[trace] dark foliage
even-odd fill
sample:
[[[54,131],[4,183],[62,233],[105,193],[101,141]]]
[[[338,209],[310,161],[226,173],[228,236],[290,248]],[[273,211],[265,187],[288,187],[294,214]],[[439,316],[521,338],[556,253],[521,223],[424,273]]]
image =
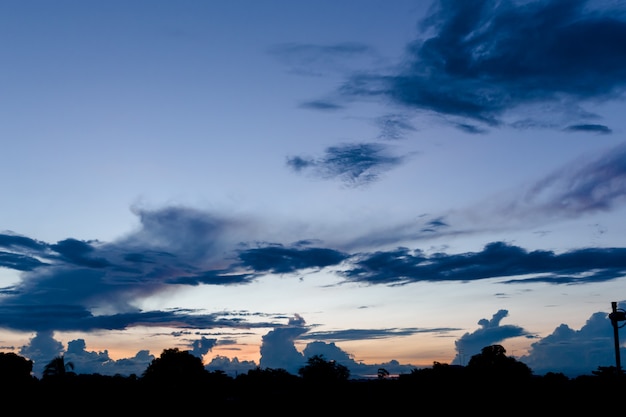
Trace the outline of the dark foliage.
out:
[[[11,352],[8,353],[0,352],[0,384],[4,385],[17,384],[24,384],[33,382],[33,378],[31,375],[34,362]]]
[[[324,359],[323,355],[314,355],[307,360],[307,365],[306,365],[298,370],[298,374],[302,377],[305,382],[317,384],[334,384],[344,382],[348,380],[350,376],[350,372],[347,367],[332,360],[328,361]]]
[[[187,351],[180,351],[178,348],[164,349],[159,358],[154,359],[144,372],[142,376],[143,381],[149,383],[173,385],[187,384],[195,384],[204,382],[207,378],[208,372],[204,367],[202,359],[193,355]]]

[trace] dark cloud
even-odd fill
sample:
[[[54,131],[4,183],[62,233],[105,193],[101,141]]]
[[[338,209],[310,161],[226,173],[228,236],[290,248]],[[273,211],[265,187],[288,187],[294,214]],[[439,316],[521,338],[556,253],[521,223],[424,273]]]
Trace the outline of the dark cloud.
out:
[[[31,249],[37,252],[40,252],[46,249],[47,245],[43,242],[38,241],[30,238],[14,234],[14,233],[7,232],[0,235],[0,247],[8,249]]]
[[[50,246],[50,249],[54,251],[71,263],[77,266],[84,266],[92,268],[103,268],[111,264],[106,259],[89,257],[95,250],[91,243],[72,239],[66,239]]]
[[[338,92],[346,98],[381,97],[405,107],[473,121],[472,125],[460,122],[457,126],[469,132],[480,131],[473,123],[489,127],[501,125],[505,115],[522,106],[550,103],[575,107],[573,103],[598,102],[614,99],[622,94],[626,85],[626,25],[624,8],[615,3],[606,5],[604,9],[593,9],[587,0],[559,0],[528,2],[502,2],[491,0],[443,0],[435,3],[432,13],[420,23],[421,37],[407,47],[403,66],[396,73],[383,75],[358,73],[350,78]]]
[[[242,251],[239,255],[242,267],[251,269],[257,273],[289,273],[310,268],[314,268],[319,269],[324,267],[337,265],[347,258],[347,255],[332,249],[320,248],[288,248],[281,245],[273,245],[264,247],[249,249]]]
[[[313,101],[308,101],[301,103],[299,107],[307,109],[327,111],[332,111],[339,110],[344,108],[344,106],[338,104],[331,101],[317,100],[311,100]]]
[[[8,252],[0,251],[0,267],[22,271],[30,271],[47,264],[35,258],[27,255],[12,253]]]
[[[574,132],[589,132],[603,134],[608,134],[613,133],[611,129],[604,125],[596,124],[578,124],[576,125],[572,125],[565,128],[565,131]]]
[[[419,328],[395,328],[391,329],[347,329],[335,331],[319,332],[310,332],[299,337],[302,340],[314,339],[337,342],[338,341],[383,339],[401,336],[408,336],[421,333],[445,333],[458,330],[458,328],[429,328],[425,329]]]
[[[0,303],[0,321],[2,327],[26,331],[120,329],[141,325],[205,328],[216,326],[245,328],[245,321],[239,318],[223,317],[182,310],[147,312],[139,311],[133,305],[137,300],[169,290],[174,290],[176,285],[212,284],[217,285],[241,284],[249,281],[246,275],[238,277],[230,271],[224,276],[225,253],[231,252],[235,261],[236,234],[241,222],[215,216],[199,211],[186,208],[169,207],[161,210],[136,210],[142,226],[134,232],[113,243],[87,242],[69,238],[53,245],[8,233],[0,234],[0,247],[9,250],[1,253],[2,266],[21,271],[20,282],[2,290],[3,298]]]
[[[230,285],[249,284],[257,275],[252,273],[248,274],[237,274],[227,270],[216,270],[214,271],[208,271],[197,273],[191,276],[170,277],[166,282],[171,284],[186,285]]]
[[[539,281],[555,284],[586,283],[603,281],[620,278],[626,275],[626,248],[586,248],[558,254],[551,251],[534,250],[530,252],[520,247],[500,242],[494,242],[485,246],[482,251],[457,254],[436,253],[428,256],[421,251],[399,248],[393,251],[366,253],[353,256],[353,267],[341,272],[349,281],[373,284],[398,285],[425,281],[429,282],[452,281],[466,282],[485,279],[509,277],[508,283],[532,282]],[[527,275],[536,276],[513,279]]]
[[[1,327],[21,331],[82,331],[105,330],[121,330],[136,326],[184,328],[191,329],[206,329],[219,327],[243,329],[273,327],[274,323],[270,322],[262,322],[248,323],[245,318],[232,316],[228,313],[216,314],[203,314],[197,311],[179,309],[168,311],[140,311],[112,314],[102,314],[96,315],[89,309],[83,306],[67,304],[5,304],[0,305]]]
[[[405,285],[413,282],[470,281],[498,278],[505,284],[543,282],[554,284],[580,284],[618,279],[626,275],[626,248],[581,248],[558,254],[550,251],[530,250],[500,242],[487,243],[482,251],[456,254],[436,253],[429,255],[420,250],[401,247],[384,251],[348,253],[319,245],[319,240],[302,240],[290,246],[278,244],[251,247],[237,238],[242,222],[232,219],[225,219],[192,209],[168,207],[162,210],[140,211],[141,227],[118,241],[107,243],[66,239],[56,244],[49,244],[13,234],[0,234],[3,266],[21,272],[19,282],[1,290],[0,317],[1,327],[24,331],[86,331],[98,329],[124,329],[136,326],[166,326],[195,329],[226,327],[241,329],[251,327],[274,327],[276,318],[251,325],[244,316],[217,315],[179,309],[164,311],[139,311],[135,306],[138,300],[188,285],[245,285],[264,274],[295,274],[341,266],[341,271],[335,273],[349,282],[385,285]],[[559,206],[552,209],[548,199],[531,205],[531,211],[566,211],[564,207],[577,212],[611,208],[623,196],[624,157],[626,146],[622,146],[587,164],[579,164],[570,170],[563,170],[535,185],[533,191],[554,197]],[[434,217],[419,226],[417,233],[435,234],[452,227],[443,217]],[[392,241],[394,237],[383,231],[375,237]]]
[[[192,341],[190,351],[193,355],[201,358],[205,355],[212,350],[213,347],[217,344],[218,340],[214,338],[209,339],[203,336],[201,339]]]
[[[346,184],[357,186],[376,181],[382,173],[404,162],[404,157],[390,155],[387,146],[375,143],[360,143],[358,144],[346,144],[327,148],[323,157],[316,159],[298,156],[288,158],[287,165],[297,172],[307,171],[318,177],[329,179],[337,178]]]
[[[442,218],[438,218],[436,219],[430,220],[426,222],[424,227],[420,230],[423,232],[436,232],[444,228],[445,228],[449,227],[449,224]]]

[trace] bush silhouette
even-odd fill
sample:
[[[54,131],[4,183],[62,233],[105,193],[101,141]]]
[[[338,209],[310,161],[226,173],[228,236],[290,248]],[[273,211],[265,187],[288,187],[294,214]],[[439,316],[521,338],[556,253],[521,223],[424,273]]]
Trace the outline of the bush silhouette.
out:
[[[0,383],[4,386],[14,384],[20,384],[33,382],[33,378],[31,374],[34,362],[11,352],[6,353],[4,352],[0,352]]]

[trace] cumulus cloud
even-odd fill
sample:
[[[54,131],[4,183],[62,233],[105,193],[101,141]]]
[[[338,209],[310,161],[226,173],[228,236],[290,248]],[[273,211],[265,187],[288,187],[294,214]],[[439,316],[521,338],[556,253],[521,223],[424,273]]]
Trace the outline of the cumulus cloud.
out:
[[[502,319],[508,316],[508,311],[503,308],[493,315],[490,320],[484,318],[478,321],[480,328],[471,333],[467,332],[455,342],[456,355],[452,362],[454,364],[466,365],[469,360],[472,356],[480,353],[483,347],[499,344],[508,339],[521,336],[531,336],[528,332],[519,326],[511,325],[500,325]]]
[[[532,344],[527,355],[520,357],[520,360],[527,364],[535,373],[540,375],[550,372],[559,372],[571,377],[589,374],[600,366],[615,366],[616,362],[614,345],[613,328],[607,312],[595,312],[578,331],[565,324],[561,324],[549,335]]]
[[[508,316],[508,311],[503,309],[493,315],[491,319],[482,319],[477,323],[481,326],[473,332],[467,332],[455,342],[456,355],[452,362],[454,364],[466,365],[473,355],[479,354],[482,348],[495,344],[504,344],[509,338],[524,337],[537,340],[531,344],[527,354],[516,358],[530,367],[535,375],[544,375],[549,372],[556,373],[562,373],[570,378],[574,378],[580,375],[590,375],[601,366],[615,366],[615,356],[613,328],[607,312],[594,312],[579,330],[572,329],[567,324],[562,324],[546,337],[540,338],[533,334],[528,330],[515,325],[502,325],[501,320]]]
[[[277,328],[269,332],[263,337],[260,349],[260,365],[262,368],[283,369],[293,374],[297,374],[299,368],[304,366],[306,358],[295,347],[294,342],[299,336],[308,331],[304,319],[298,315],[295,315],[286,326]]]

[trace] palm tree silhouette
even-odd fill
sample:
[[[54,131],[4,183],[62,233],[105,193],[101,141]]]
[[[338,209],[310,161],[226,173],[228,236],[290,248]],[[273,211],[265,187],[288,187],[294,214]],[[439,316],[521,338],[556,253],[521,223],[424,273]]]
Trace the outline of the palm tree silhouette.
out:
[[[43,373],[43,377],[62,377],[68,374],[68,370],[71,372],[74,368],[74,364],[71,362],[65,362],[64,356],[60,355],[51,360],[44,368]]]

